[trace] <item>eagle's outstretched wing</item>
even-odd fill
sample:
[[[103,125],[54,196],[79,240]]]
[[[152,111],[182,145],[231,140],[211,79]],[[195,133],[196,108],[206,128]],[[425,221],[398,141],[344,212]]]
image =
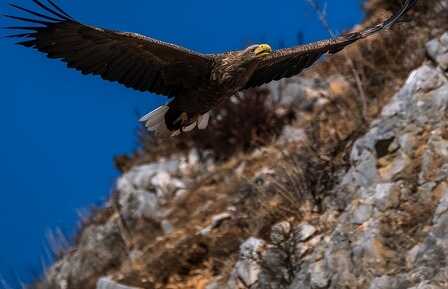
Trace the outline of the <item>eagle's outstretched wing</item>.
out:
[[[347,46],[357,41],[384,29],[389,28],[399,21],[415,4],[417,0],[406,0],[401,10],[388,19],[384,22],[360,32],[356,32],[343,35],[333,39],[325,40],[295,47],[278,50],[260,62],[257,69],[248,82],[245,88],[255,87],[272,81],[290,77],[299,74],[303,69],[307,68],[317,61],[321,56],[327,53],[333,54],[339,52]]]
[[[211,57],[206,55],[194,52],[184,48],[147,37],[138,34],[112,31],[82,24],[75,20],[50,0],[46,4],[37,0],[32,1],[42,9],[40,13],[12,4],[14,8],[35,16],[34,19],[8,15],[3,16],[16,20],[31,23],[31,26],[16,26],[7,28],[13,30],[21,30],[26,33],[15,34],[8,37],[25,38],[17,44],[34,48],[46,54],[50,58],[60,59],[68,64],[68,67],[77,69],[84,74],[100,75],[105,80],[116,81],[128,87],[141,91],[146,91],[171,97],[176,97],[197,86],[196,84],[209,79],[211,67]]]

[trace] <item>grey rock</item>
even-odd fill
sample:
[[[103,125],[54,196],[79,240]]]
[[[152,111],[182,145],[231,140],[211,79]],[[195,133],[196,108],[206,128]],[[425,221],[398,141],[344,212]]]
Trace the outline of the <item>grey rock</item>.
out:
[[[162,220],[161,222],[161,226],[163,231],[165,234],[169,234],[173,232],[174,230],[174,228],[172,224],[167,220]]]
[[[406,115],[411,111],[406,108],[412,106],[416,106],[418,102],[418,92],[423,91],[430,91],[439,88],[446,83],[445,77],[440,72],[429,65],[423,65],[423,66],[412,72],[408,78],[405,84],[397,94],[393,98],[389,104],[384,107],[381,115],[384,117],[392,117],[395,115]],[[384,122],[388,119],[382,119],[382,125]],[[410,101],[415,101],[415,103],[411,103]]]
[[[371,205],[365,204],[361,204],[354,210],[353,214],[352,223],[360,225],[364,223],[370,219],[372,215],[373,211],[373,209]]]
[[[441,157],[446,159],[447,157],[448,159],[448,140],[446,140],[440,137],[437,137],[437,139],[432,139],[431,144],[433,147],[435,153]]]
[[[258,277],[257,287],[261,289],[267,289],[272,287],[279,288],[289,284],[293,277],[290,271],[291,267],[287,268],[289,263],[289,266],[293,266],[292,264],[287,262],[294,262],[287,258],[292,256],[289,255],[286,248],[270,246],[263,256],[263,259],[261,265],[261,270]]]
[[[296,77],[289,79],[284,79],[279,81],[275,81],[267,85],[270,90],[272,94],[273,99],[277,101],[283,105],[298,105],[299,107],[306,108],[306,106],[313,106],[328,90],[328,82],[321,80],[317,78],[309,78]]]
[[[228,282],[228,287],[235,288],[239,282],[243,283],[242,285],[248,288],[257,282],[259,278],[259,275],[262,270],[261,264],[262,256],[266,249],[266,243],[262,240],[254,238],[250,238],[240,246],[240,257],[235,266],[230,278]]]
[[[448,106],[448,98],[447,89],[446,85],[444,85],[439,88],[432,93],[432,103],[434,106],[433,110],[434,109],[436,109],[442,111],[446,111]]]
[[[239,280],[243,281],[243,284],[248,287],[252,286],[254,284],[258,281],[259,275],[261,271],[261,268],[256,262],[248,260],[244,260],[246,261],[238,261],[235,267],[235,272],[238,277]]]
[[[399,206],[400,197],[400,193],[398,185],[394,183],[378,183],[375,188],[375,193],[372,197],[374,206],[382,211]]]
[[[287,221],[286,221],[275,224],[271,229],[271,242],[274,244],[281,244],[289,240],[291,234],[292,226],[291,228],[291,223]]]
[[[85,286],[87,281],[91,281],[93,277],[107,273],[106,270],[113,264],[120,263],[128,257],[126,245],[122,236],[120,227],[115,220],[109,220],[106,224],[93,226],[90,226],[83,231],[77,250],[72,254],[61,260],[54,265],[47,274],[48,282],[58,288],[65,288],[69,282],[73,288],[81,288]]]
[[[280,144],[286,144],[292,142],[302,142],[306,141],[307,137],[307,136],[304,130],[300,128],[295,128],[291,126],[285,126],[278,140],[279,145]]]
[[[330,280],[329,279],[329,273],[327,269],[326,265],[324,261],[320,261],[316,263],[315,263],[310,266],[310,271],[311,279],[310,283],[312,288],[327,288]]]
[[[118,201],[124,218],[130,221],[142,218],[146,218],[158,221],[161,221],[166,213],[161,208],[162,205],[173,199],[178,191],[183,190],[186,186],[183,181],[173,176],[177,169],[178,162],[172,161],[155,163],[134,168],[119,178],[117,182],[117,189],[119,193]]]
[[[190,176],[198,171],[201,167],[200,161],[200,157],[198,152],[196,149],[192,149],[187,156],[180,156],[179,171],[183,174],[181,175]],[[210,160],[212,159],[208,160],[206,161],[212,161]]]
[[[427,43],[426,48],[427,51],[429,56],[435,61],[444,69],[448,69],[448,33],[444,33],[439,39],[435,39]]]
[[[383,276],[373,279],[369,288],[370,289],[393,289],[397,288],[397,286],[395,278],[388,276]]]
[[[304,241],[306,241],[312,237],[317,231],[317,229],[313,226],[309,224],[301,224],[296,230],[296,239],[303,242]]]
[[[117,182],[117,190],[131,190],[135,187],[142,189],[149,189],[153,188],[152,179],[155,176],[160,172],[173,173],[178,169],[179,161],[172,160],[168,161],[139,166],[140,167],[135,167],[130,171],[123,175]]]
[[[296,274],[295,278],[291,284],[288,288],[289,289],[311,289],[310,279],[309,272],[309,265],[305,264],[304,264],[303,268],[297,273]]]
[[[376,163],[377,165],[377,160],[374,154],[366,150],[364,150],[358,158],[354,159],[354,162],[358,163],[353,169],[351,173],[352,178],[358,183],[367,188],[376,183],[378,179],[378,173]]]
[[[290,104],[296,101],[301,101],[305,97],[305,93],[303,88],[303,84],[295,82],[286,83],[282,91],[282,94],[281,103],[286,104]]]
[[[412,155],[415,151],[416,144],[417,142],[416,137],[414,133],[406,133],[400,136],[399,137],[399,148],[396,149],[400,149],[407,155]]]
[[[408,171],[412,169],[412,164],[413,166],[412,160],[409,156],[403,153],[401,153],[397,155],[397,156],[390,165],[382,170],[381,170],[380,174],[383,180],[386,181],[392,181],[402,177],[408,173]]]
[[[264,251],[266,244],[263,240],[252,237],[251,237],[243,243],[240,247],[240,257],[241,259],[250,260],[259,260],[261,255]]]
[[[434,222],[437,222],[437,220],[447,214],[448,214],[448,187],[445,187],[444,191],[443,192],[443,196],[439,202],[439,203],[434,215],[435,217]]]
[[[103,277],[99,279],[98,280],[96,288],[97,289],[139,289],[136,287],[131,287],[120,284],[112,280],[111,278],[107,277]]]
[[[151,219],[160,219],[160,207],[159,198],[153,193],[145,191],[139,190],[133,190],[128,192],[123,192],[120,196],[119,202],[123,216],[127,219],[138,219],[143,217]]]

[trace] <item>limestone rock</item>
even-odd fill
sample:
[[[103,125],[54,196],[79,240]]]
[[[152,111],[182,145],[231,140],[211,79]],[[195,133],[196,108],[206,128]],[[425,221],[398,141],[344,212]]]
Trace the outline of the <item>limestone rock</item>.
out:
[[[98,280],[96,289],[137,289],[139,288],[126,286],[113,281],[109,278],[107,277],[103,277]]]
[[[444,33],[440,38],[430,41],[426,46],[427,51],[431,58],[435,61],[440,65],[442,69],[447,70],[448,68],[448,33]]]
[[[254,238],[250,238],[241,245],[240,250],[240,257],[235,266],[234,270],[231,275],[228,285],[231,288],[240,288],[242,284],[244,288],[249,288],[253,285],[258,281],[261,270],[261,257],[265,250],[265,242],[261,240]]]

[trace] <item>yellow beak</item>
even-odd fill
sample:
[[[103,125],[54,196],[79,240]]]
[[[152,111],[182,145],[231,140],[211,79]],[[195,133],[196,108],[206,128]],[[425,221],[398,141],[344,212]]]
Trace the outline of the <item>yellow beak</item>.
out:
[[[272,48],[267,44],[261,44],[256,48],[255,52],[256,56],[264,56],[268,55],[272,53]]]

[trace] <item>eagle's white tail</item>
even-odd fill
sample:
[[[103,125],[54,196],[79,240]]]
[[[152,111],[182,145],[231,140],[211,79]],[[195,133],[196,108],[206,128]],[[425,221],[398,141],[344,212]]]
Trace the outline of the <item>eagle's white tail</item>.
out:
[[[163,105],[152,111],[141,118],[140,121],[141,122],[145,123],[146,128],[150,131],[155,131],[157,135],[161,135],[169,132],[165,122],[165,114],[168,112],[169,108],[167,105]]]

